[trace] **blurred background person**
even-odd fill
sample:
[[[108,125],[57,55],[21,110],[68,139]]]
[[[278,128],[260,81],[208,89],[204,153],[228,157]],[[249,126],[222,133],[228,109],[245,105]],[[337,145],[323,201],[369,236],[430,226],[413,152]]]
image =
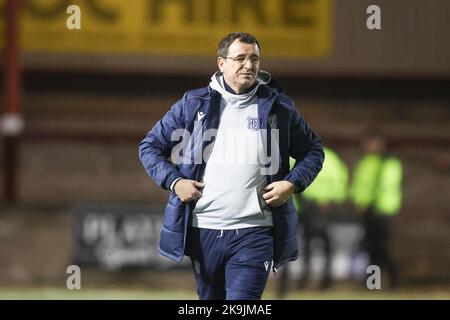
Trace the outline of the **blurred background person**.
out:
[[[302,287],[307,286],[311,278],[311,271],[312,243],[313,239],[319,239],[322,243],[324,255],[324,264],[319,285],[320,289],[326,289],[330,287],[332,279],[331,272],[332,245],[330,241],[330,237],[328,228],[331,216],[337,213],[341,205],[345,202],[347,194],[348,178],[348,171],[347,166],[337,153],[328,147],[325,148],[325,158],[323,171],[317,179],[317,181],[301,194],[302,204],[304,203],[300,216],[300,224],[303,228],[303,246],[304,260],[302,264],[304,268],[299,285]]]
[[[392,288],[398,287],[399,277],[398,269],[389,252],[389,241],[391,234],[391,220],[399,211],[401,207],[402,197],[402,186],[403,170],[401,161],[396,157],[387,153],[386,142],[385,138],[382,133],[375,131],[370,131],[362,138],[362,147],[364,154],[356,165],[350,190],[350,197],[357,211],[363,214],[363,221],[365,233],[365,248],[369,255],[369,260],[371,265],[378,265],[382,271],[387,270],[389,274],[389,286]]]
[[[302,254],[300,260],[303,270],[298,287],[302,288],[308,285],[311,279],[311,258],[313,254],[313,240],[317,239],[321,241],[324,255],[324,263],[319,283],[319,289],[326,289],[330,287],[332,283],[331,265],[332,255],[332,246],[328,228],[330,220],[340,209],[346,200],[347,194],[349,176],[347,166],[338,154],[329,147],[324,147],[325,158],[322,170],[319,174],[314,182],[302,193],[294,196],[294,204],[299,214]],[[278,292],[280,296],[284,296],[287,290],[288,272],[287,268],[283,268],[281,272]],[[291,167],[295,162],[291,158]]]

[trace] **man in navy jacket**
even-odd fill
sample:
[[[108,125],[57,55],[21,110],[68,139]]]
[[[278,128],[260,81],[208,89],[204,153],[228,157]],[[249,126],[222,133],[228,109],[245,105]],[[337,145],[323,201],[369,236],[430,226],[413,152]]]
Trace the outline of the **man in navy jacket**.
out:
[[[214,74],[208,87],[186,92],[183,96],[148,133],[139,146],[139,157],[149,176],[162,188],[171,190],[161,230],[159,250],[162,255],[181,263],[185,254],[191,257],[199,299],[260,299],[266,284],[269,272],[298,257],[297,229],[298,219],[291,197],[294,192],[302,192],[315,178],[321,169],[324,158],[324,153],[320,140],[309,127],[289,97],[283,94],[283,89],[268,73],[260,69],[260,45],[256,38],[246,33],[230,33],[219,43],[218,60],[219,71]],[[296,160],[295,166],[290,171],[289,156]]]

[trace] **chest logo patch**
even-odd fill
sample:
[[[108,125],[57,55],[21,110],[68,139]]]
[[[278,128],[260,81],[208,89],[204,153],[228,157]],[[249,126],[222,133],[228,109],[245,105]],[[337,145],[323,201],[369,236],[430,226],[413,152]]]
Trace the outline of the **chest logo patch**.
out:
[[[248,117],[247,120],[247,128],[250,130],[254,131],[258,131],[259,129],[259,119],[256,117]]]

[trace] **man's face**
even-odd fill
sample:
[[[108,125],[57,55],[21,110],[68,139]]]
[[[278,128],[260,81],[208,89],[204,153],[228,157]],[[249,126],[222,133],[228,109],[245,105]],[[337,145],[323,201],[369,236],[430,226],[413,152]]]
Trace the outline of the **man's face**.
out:
[[[253,85],[256,81],[259,69],[259,60],[260,54],[258,46],[255,44],[242,43],[237,39],[229,46],[227,57],[218,57],[218,63],[219,69],[223,74],[226,82],[237,94],[241,93]]]

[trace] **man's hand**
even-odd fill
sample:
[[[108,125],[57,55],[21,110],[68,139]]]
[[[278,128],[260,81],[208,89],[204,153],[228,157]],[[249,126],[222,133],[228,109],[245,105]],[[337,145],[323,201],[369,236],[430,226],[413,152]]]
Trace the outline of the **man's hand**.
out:
[[[269,206],[276,207],[280,206],[286,202],[288,198],[292,195],[295,190],[295,185],[288,181],[277,181],[270,184],[264,189],[267,192],[263,194],[263,198]]]
[[[181,200],[183,202],[189,202],[198,200],[202,195],[202,194],[199,190],[199,189],[204,187],[204,184],[194,180],[184,179],[179,179],[175,184],[173,188],[174,191]]]

